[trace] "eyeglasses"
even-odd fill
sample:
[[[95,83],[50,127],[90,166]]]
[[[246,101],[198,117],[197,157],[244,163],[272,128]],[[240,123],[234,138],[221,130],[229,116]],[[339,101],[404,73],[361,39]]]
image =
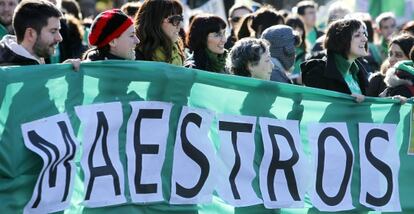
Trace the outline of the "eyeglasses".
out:
[[[240,17],[232,17],[231,20],[233,22],[237,22],[242,18]]]
[[[176,27],[180,25],[181,21],[182,23],[184,19],[182,15],[175,15],[168,17],[167,20],[169,23]]]
[[[221,38],[219,39],[223,38],[226,38],[226,33],[224,32],[213,32],[208,35],[215,38]]]

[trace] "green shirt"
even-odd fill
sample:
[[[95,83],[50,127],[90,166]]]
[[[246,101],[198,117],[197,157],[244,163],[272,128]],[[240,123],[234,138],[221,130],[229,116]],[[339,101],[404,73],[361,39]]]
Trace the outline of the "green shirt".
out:
[[[313,46],[315,43],[317,39],[317,30],[315,27],[308,33],[307,34],[306,39],[310,45],[310,47],[314,47]]]
[[[0,41],[3,37],[4,36],[9,33],[6,27],[4,27],[1,23],[0,26]]]
[[[383,58],[386,59],[388,56],[388,43],[385,38],[382,38],[381,43],[381,53]]]
[[[305,55],[306,54],[303,48],[300,47],[296,47],[296,53],[295,51],[296,55],[294,64],[294,68],[292,74],[300,75],[301,71],[300,69],[300,65],[303,61],[302,58],[303,60],[303,55]]]
[[[342,56],[338,54],[334,54],[334,57],[336,65],[338,69],[342,75],[350,90],[352,94],[362,94],[362,92],[360,88],[358,83],[358,79],[357,75],[359,71],[359,69],[355,62],[350,62]]]

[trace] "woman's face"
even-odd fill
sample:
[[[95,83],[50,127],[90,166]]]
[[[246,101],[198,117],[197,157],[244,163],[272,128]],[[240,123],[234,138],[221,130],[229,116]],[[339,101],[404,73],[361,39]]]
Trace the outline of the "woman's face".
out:
[[[250,72],[252,77],[259,79],[265,80],[269,80],[272,72],[273,66],[274,66],[271,60],[271,56],[269,50],[267,50],[261,54],[259,62],[255,65],[252,65],[249,61],[248,66],[248,68]]]
[[[367,36],[366,30],[364,25],[361,25],[359,29],[355,32],[353,33],[351,42],[350,49],[348,56],[348,59],[355,59],[361,57],[367,56],[368,54],[368,52],[366,46],[368,41]]]
[[[390,67],[394,66],[394,64],[400,61],[405,60],[409,60],[409,59],[404,53],[400,46],[398,44],[392,43],[390,46],[388,54],[388,58],[390,66]]]
[[[183,20],[183,16],[181,15],[171,15],[170,17],[164,18],[161,24],[161,28],[162,30],[169,39],[174,43],[177,41],[178,41],[179,37],[180,28],[182,27]]]
[[[212,32],[207,35],[207,48],[212,52],[216,54],[223,54],[224,52],[224,46],[226,42],[226,40],[225,29],[223,29],[219,32]]]
[[[132,25],[117,38],[113,40],[110,44],[110,52],[115,55],[122,58],[130,60],[135,60],[135,48],[139,41],[135,33],[135,29],[133,25]]]

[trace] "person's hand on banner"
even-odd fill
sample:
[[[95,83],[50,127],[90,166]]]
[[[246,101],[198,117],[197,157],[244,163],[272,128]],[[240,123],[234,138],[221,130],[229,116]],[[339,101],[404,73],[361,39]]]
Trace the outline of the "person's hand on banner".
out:
[[[81,59],[77,58],[78,59],[68,59],[63,62],[64,63],[68,63],[72,64],[72,66],[75,72],[78,72],[80,68]]]
[[[352,97],[354,97],[356,102],[359,103],[363,102],[365,100],[365,96],[360,94],[351,94]]]
[[[396,95],[392,97],[392,99],[396,99],[400,101],[400,104],[405,104],[406,103],[408,98],[400,95]]]

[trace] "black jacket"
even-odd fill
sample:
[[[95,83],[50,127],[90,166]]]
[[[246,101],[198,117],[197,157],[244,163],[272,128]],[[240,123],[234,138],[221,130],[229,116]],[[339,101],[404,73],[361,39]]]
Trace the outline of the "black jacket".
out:
[[[314,59],[306,61],[301,64],[302,78],[303,84],[307,86],[329,90],[335,91],[343,93],[351,94],[351,91],[348,86],[339,70],[337,68],[335,63],[333,54],[329,52],[327,56],[321,59]],[[357,59],[355,61],[359,69],[359,71],[357,75],[358,79],[359,86],[363,95],[366,95],[366,90],[368,83],[367,77],[367,73],[364,67],[361,62]]]
[[[385,76],[380,73],[381,72],[377,72],[373,74],[372,73],[372,77],[370,77],[368,86],[367,91],[367,96],[369,96],[378,97],[386,88],[387,87],[384,81]]]
[[[125,59],[114,55],[109,53],[110,52],[102,52],[97,49],[91,49],[86,52],[83,58],[83,60],[97,61],[100,60],[125,60]]]
[[[17,47],[17,44],[15,40],[15,37],[10,35],[6,35],[0,42],[0,66],[22,65],[35,65],[39,64],[39,62],[35,60],[19,54],[18,55],[19,51],[20,50],[16,49],[13,50],[13,47]]]

